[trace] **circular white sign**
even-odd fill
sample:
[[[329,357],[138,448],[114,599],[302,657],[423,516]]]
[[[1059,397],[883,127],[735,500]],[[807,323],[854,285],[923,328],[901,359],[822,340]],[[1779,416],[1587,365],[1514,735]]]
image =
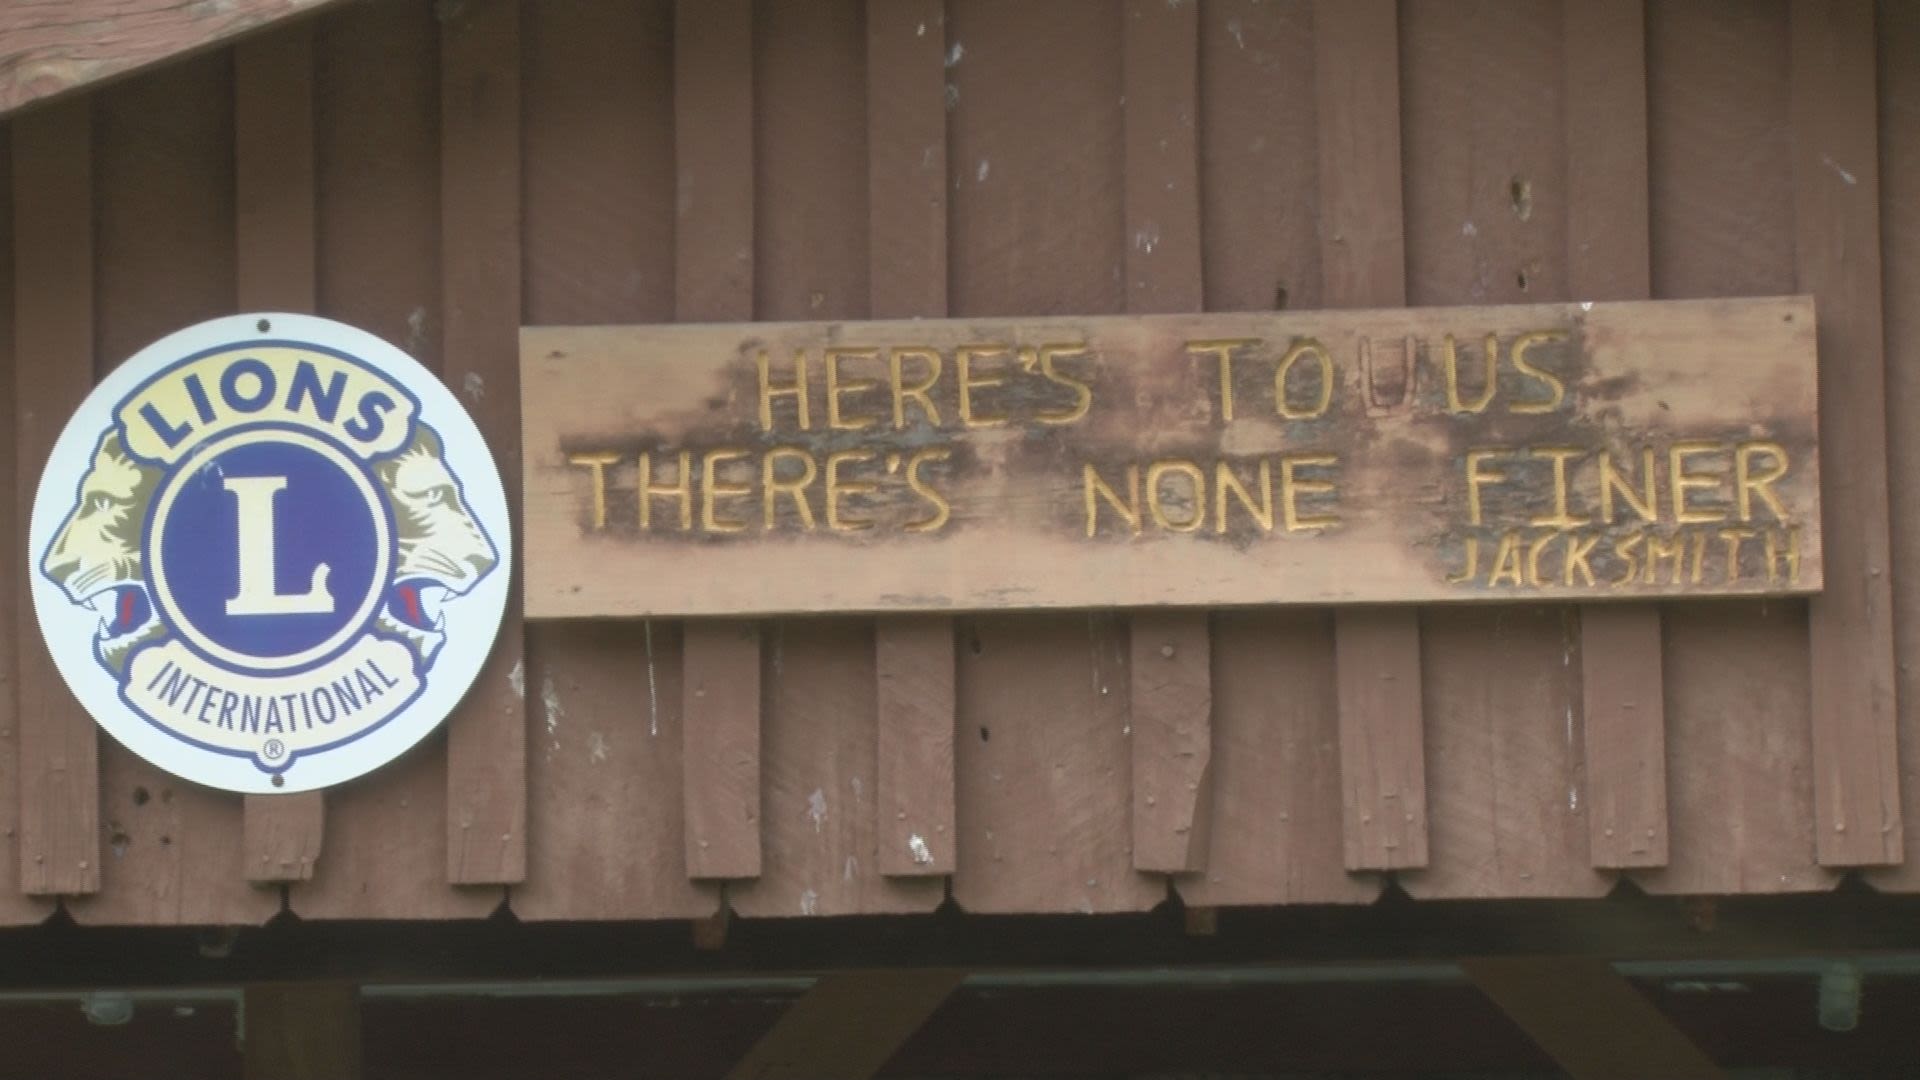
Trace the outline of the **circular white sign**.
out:
[[[140,351],[97,386],[64,428],[41,475],[29,528],[32,594],[43,637],[66,683],[98,723],[133,752],[178,776],[214,787],[249,793],[295,792],[339,784],[390,762],[441,723],[476,679],[498,631],[510,587],[511,541],[505,495],[492,455],[468,415],[436,377],[396,347],[362,330],[316,317],[265,312],[218,319],[175,332]]]

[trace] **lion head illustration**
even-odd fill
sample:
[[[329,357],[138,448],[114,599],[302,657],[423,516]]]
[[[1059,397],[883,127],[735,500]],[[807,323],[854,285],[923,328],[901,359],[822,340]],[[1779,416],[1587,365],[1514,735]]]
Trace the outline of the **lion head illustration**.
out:
[[[421,425],[407,449],[375,466],[375,474],[386,495],[394,520],[397,544],[393,593],[376,620],[379,632],[407,642],[425,667],[445,640],[443,604],[449,599],[469,592],[498,562],[498,550],[484,532],[465,499],[459,483],[445,465],[441,443],[435,433]]]
[[[100,662],[118,675],[134,648],[165,633],[149,598],[140,543],[148,505],[161,476],[160,470],[141,464],[126,453],[117,430],[103,437],[77,492],[77,502],[62,524],[41,563],[42,572],[61,588],[71,603],[96,610],[100,619],[94,651]]]

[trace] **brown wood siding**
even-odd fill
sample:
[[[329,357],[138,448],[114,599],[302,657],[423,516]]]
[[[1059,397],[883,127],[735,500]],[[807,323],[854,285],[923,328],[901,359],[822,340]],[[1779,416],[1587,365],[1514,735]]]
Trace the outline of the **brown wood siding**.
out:
[[[0,595],[16,644],[0,658],[0,924],[41,920],[59,895],[82,923],[258,924],[287,904],[305,919],[480,918],[505,901],[531,921],[928,912],[948,898],[977,913],[1145,911],[1176,891],[1190,906],[1371,902],[1391,878],[1416,898],[1600,897],[1626,875],[1649,891],[1689,895],[1827,890],[1857,866],[1882,890],[1913,889],[1920,727],[1910,653],[1920,607],[1920,484],[1910,467],[1920,412],[1920,17],[1896,2],[1343,0],[866,0],[706,3],[410,0],[349,6],[8,121],[0,361],[15,392],[0,508],[25,508],[46,447],[87,383],[163,332],[240,306],[308,307],[383,335],[438,372],[474,412],[509,477],[517,476],[516,325],[1231,310],[1814,293],[1820,306],[1831,583],[1820,599],[1368,612],[1297,609],[1185,615],[1078,614],[514,625],[451,728],[377,774],[313,799],[243,799],[173,781],[85,725],[44,656],[17,568]]]

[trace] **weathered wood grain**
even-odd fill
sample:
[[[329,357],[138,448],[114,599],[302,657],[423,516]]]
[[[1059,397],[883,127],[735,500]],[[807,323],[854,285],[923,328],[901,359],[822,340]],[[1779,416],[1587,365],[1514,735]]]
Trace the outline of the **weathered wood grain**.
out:
[[[530,702],[528,874],[511,894],[514,912],[525,920],[702,918],[719,910],[719,887],[688,880],[683,852],[681,638],[677,623],[631,622],[530,627],[526,681]],[[672,4],[597,0],[593,3],[530,6],[525,13],[525,124],[526,320],[532,324],[669,321],[673,315]],[[616,835],[606,833],[608,820],[622,823]]]
[[[0,8],[0,115],[34,102],[71,92],[202,49],[282,20],[320,10],[339,0],[233,0],[217,4],[182,3],[177,0],[17,0]]]
[[[1202,928],[1212,921],[1213,905],[1369,902],[1379,894],[1377,877],[1347,874],[1342,862],[1341,771],[1331,612],[1300,609],[1216,612],[1211,620],[1213,754],[1206,872],[1173,883]],[[1315,4],[1261,1],[1203,5],[1200,127],[1207,306],[1214,310],[1313,309],[1322,305],[1318,107],[1299,106],[1317,98]],[[1398,207],[1397,179],[1391,206]]]
[[[1790,73],[1797,287],[1815,296],[1820,315],[1821,399],[1825,451],[1832,465],[1823,482],[1823,495],[1841,526],[1829,530],[1834,571],[1824,592],[1809,601],[1814,788],[1819,860],[1826,867],[1897,865],[1905,859],[1899,770],[1890,571],[1885,360],[1883,350],[1874,10],[1871,0],[1794,0],[1791,9]]]
[[[1132,824],[1135,869],[1170,874],[1196,873],[1205,869],[1212,797],[1210,778],[1214,755],[1212,667],[1209,619],[1204,612],[1138,614],[1132,617],[1129,635],[1129,729],[1133,741]]]
[[[683,718],[686,864],[688,876],[697,879],[751,878],[759,874],[762,866],[761,775],[762,658],[759,626],[745,621],[692,620],[683,629]]]
[[[1727,1075],[1675,1023],[1603,959],[1582,957],[1543,957],[1535,958],[1476,958],[1461,963],[1468,978],[1575,1080],[1655,1076],[1675,1080],[1720,1080]]]
[[[20,703],[18,697],[21,649],[0,647],[0,926],[38,922],[54,908],[50,901],[27,896],[21,889],[20,832],[22,762],[19,755]],[[10,208],[0,215],[0,369],[8,373],[7,386],[19,365],[16,355],[16,326],[15,225],[13,212],[14,166],[12,156],[15,139],[10,133],[0,137],[0,205]],[[28,629],[33,619],[32,602],[19,572],[0,573],[0,625],[17,634]],[[12,515],[23,502],[15,495],[21,482],[16,470],[18,450],[13,434],[0,438],[0,513]],[[29,562],[21,530],[13,528],[0,538],[0,558],[16,569]]]
[[[233,52],[233,71],[237,305],[240,310],[313,313],[316,303],[316,193],[312,26],[303,23],[237,44]],[[310,879],[323,845],[324,795],[319,791],[290,795],[245,797],[243,815],[243,865],[250,881],[269,882]]]
[[[1203,307],[1198,146],[1199,5],[1164,5],[1145,0],[1130,0],[1122,6],[1124,179],[1126,307],[1132,313],[1200,311]],[[1137,870],[1174,874],[1204,869],[1212,739],[1211,665],[1206,614],[1142,612],[1131,616],[1130,640],[1133,864]]]
[[[1319,231],[1322,303],[1328,307],[1397,307],[1406,304],[1397,10],[1392,3],[1373,0],[1362,4],[1321,2],[1314,6],[1314,63],[1321,219]],[[1413,608],[1335,611],[1333,622],[1338,695],[1346,867],[1351,871],[1424,867],[1429,856],[1418,616]]]
[[[1651,289],[1644,5],[1641,0],[1589,3],[1575,1],[1562,4],[1566,124],[1583,136],[1567,139],[1567,268],[1569,293],[1575,299],[1624,300],[1647,298]],[[1643,605],[1587,605],[1580,612],[1581,689],[1590,848],[1596,868],[1658,867],[1667,861],[1666,751],[1659,609]]]
[[[1733,601],[1670,605],[1662,612],[1670,848],[1667,867],[1634,873],[1647,891],[1687,895],[1799,891],[1829,887],[1836,877],[1816,864],[1810,746],[1806,604],[1802,601]],[[1788,79],[1789,30],[1785,3],[1744,5],[1686,0],[1647,6],[1650,214],[1653,292],[1656,297],[1764,295],[1796,288],[1792,154]]]
[[[902,970],[837,973],[825,976],[780,1015],[779,1019],[726,1075],[727,1080],[808,1080],[828,1076],[843,1080],[870,1080],[961,984],[962,972]]]
[[[956,735],[954,622],[943,616],[893,616],[878,619],[875,630],[875,663],[878,686],[878,858],[881,872],[893,876],[939,876],[951,874],[956,864],[954,753]]]
[[[675,255],[675,318],[684,322],[752,318],[755,299],[754,25],[748,0],[702,3],[680,0],[675,11],[674,85],[676,186]],[[685,801],[688,873],[693,878],[755,877],[761,869],[760,795],[761,655],[758,624],[742,622],[732,626],[688,625],[683,640],[685,708],[683,797]]]
[[[360,988],[350,983],[315,984],[258,984],[245,988],[241,1042],[244,1077],[248,1080],[359,1080],[363,1072]]]
[[[15,452],[14,521],[28,522],[41,468],[66,421],[91,388],[94,347],[94,302],[92,102],[83,101],[46,109],[13,124],[14,334],[12,393]],[[22,598],[16,609],[18,744],[20,759],[20,889],[29,894],[83,894],[98,890],[100,881],[98,730],[68,691],[43,642],[30,604]],[[11,573],[30,574],[31,553]]]
[[[442,371],[442,332],[439,24],[430,5],[367,3],[322,18],[316,29],[316,121],[320,314],[367,329],[403,349],[430,370]],[[452,919],[485,917],[502,902],[500,888],[449,889],[446,736],[437,733],[380,772],[327,793],[327,857],[316,866],[314,879],[288,885],[289,906],[304,919]]]
[[[1548,4],[1517,8],[1477,4],[1455,10],[1410,6],[1402,10],[1403,153],[1419,166],[1406,170],[1408,289],[1411,302],[1513,303],[1566,297],[1566,160],[1561,129],[1563,29],[1558,9]],[[1611,881],[1588,866],[1586,802],[1580,789],[1582,764],[1574,609],[1530,606],[1498,609],[1429,609],[1421,614],[1430,836],[1429,866],[1398,878],[1415,897],[1588,896],[1604,894]],[[1498,75],[1489,66],[1460,71],[1453,60],[1465,49],[1506,58]],[[1721,370],[1742,369],[1746,361],[1728,356]]]
[[[474,0],[446,11],[441,21],[441,214],[445,381],[461,400],[489,445],[502,476],[513,476],[521,459],[514,345],[521,305],[521,191],[520,0]],[[447,721],[447,878],[454,885],[512,884],[526,876],[526,698],[511,682],[526,669],[519,600],[510,598],[496,641],[475,683]],[[509,484],[508,513],[519,521],[522,498]]]
[[[1367,312],[637,327],[534,327],[523,330],[529,612],[535,618],[1336,602],[1524,600],[1802,592],[1819,586],[1811,308],[1803,298],[1675,304],[1569,304]],[[832,348],[847,366],[804,364],[860,380],[882,410],[883,355],[910,348],[957,367],[988,349],[1005,357],[1004,424],[951,412],[892,425],[870,412],[857,433],[806,417],[777,376]],[[1488,390],[1510,407],[1474,413],[1455,401],[1445,341],[1467,335],[1513,370]],[[1309,422],[1252,414],[1253,391],[1308,354],[1327,406]],[[1410,397],[1392,410],[1373,404],[1365,386],[1369,355],[1405,349],[1416,341]],[[1232,370],[1270,365],[1233,391],[1240,410],[1227,420],[1214,363],[1195,363],[1193,341],[1257,340]],[[848,382],[829,395],[819,373],[805,381],[822,398],[846,399]]]
[[[947,194],[945,81],[945,4],[940,0],[869,0],[866,10],[868,253],[869,316],[884,318],[941,317],[947,313]],[[879,864],[882,873],[897,876],[945,876],[954,870],[954,629],[950,618],[880,617],[875,625],[875,669],[878,682]]]
[[[154,340],[193,323],[231,313],[236,300],[234,111],[231,69],[223,56],[190,59],[103,91],[94,99],[97,211],[95,218],[97,369],[102,375]],[[101,891],[67,903],[75,921],[92,924],[194,925],[262,923],[280,910],[279,891],[250,885],[244,862],[242,797],[182,781],[109,739],[100,749],[100,825],[104,843]]]
[[[1901,420],[1920,413],[1920,309],[1899,299],[1920,295],[1920,66],[1911,61],[1920,55],[1920,6],[1884,3],[1877,8],[1876,38],[1878,46],[1881,234],[1888,411],[1888,462],[1920,461],[1920,426]],[[1892,601],[1896,658],[1912,657],[1920,646],[1920,480],[1911,469],[1890,469]],[[1901,659],[1895,666],[1903,818],[1920,815],[1920,668]],[[1868,880],[1881,890],[1911,892],[1920,886],[1920,860],[1914,852],[1920,830],[1904,830],[1908,855],[1899,866],[1868,871]]]
[[[728,885],[728,904],[742,917],[927,912],[944,901],[944,883],[936,876],[897,880],[883,873],[880,772],[879,642],[871,619],[794,619],[771,623],[767,629],[761,779],[763,860],[758,878]],[[755,30],[756,134],[755,315],[771,319],[865,315],[868,310],[873,249],[862,234],[872,226],[865,67],[870,45],[863,0],[761,8]],[[810,158],[812,167],[795,170],[781,163]]]

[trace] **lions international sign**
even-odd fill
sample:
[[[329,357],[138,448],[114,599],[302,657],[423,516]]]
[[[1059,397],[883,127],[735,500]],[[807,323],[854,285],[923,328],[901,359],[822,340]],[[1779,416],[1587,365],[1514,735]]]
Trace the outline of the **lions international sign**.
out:
[[[98,722],[132,750],[173,773],[212,786],[246,792],[296,791],[336,784],[390,761],[438,725],[470,686],[492,643],[507,599],[510,536],[504,494],[491,456],[468,416],[434,376],[393,346],[351,327],[312,317],[268,313],[220,319],[180,331],[145,348],[101,382],[64,429],[42,474],[31,521],[33,598],[48,648],[68,684]]]
[[[528,615],[558,617],[1251,604],[1577,600],[1814,592],[1822,582],[1814,314],[1810,299],[1778,299],[1407,310],[716,326],[529,328],[522,336]]]

